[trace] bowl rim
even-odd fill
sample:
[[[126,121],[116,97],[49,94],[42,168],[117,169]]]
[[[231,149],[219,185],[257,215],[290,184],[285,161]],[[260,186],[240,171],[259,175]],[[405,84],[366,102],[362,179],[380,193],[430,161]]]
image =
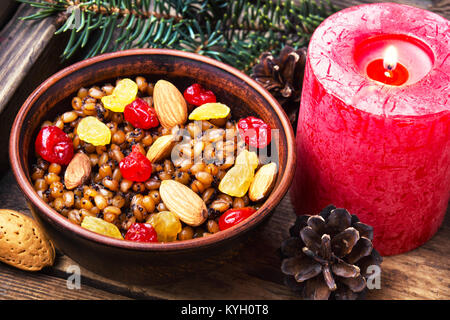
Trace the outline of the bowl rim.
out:
[[[213,246],[227,239],[231,239],[252,229],[268,215],[279,203],[287,192],[293,179],[296,161],[295,140],[292,126],[286,114],[276,99],[265,89],[254,80],[234,67],[208,57],[193,53],[170,49],[131,49],[104,54],[86,59],[66,67],[48,78],[33,91],[20,108],[13,123],[10,135],[9,147],[10,165],[17,183],[26,197],[42,214],[45,219],[58,227],[59,232],[69,232],[74,235],[103,245],[126,249],[130,249],[142,251],[175,251]],[[68,75],[95,63],[124,56],[133,56],[136,55],[166,55],[190,59],[222,69],[243,81],[267,100],[279,118],[286,136],[287,159],[285,168],[278,187],[274,189],[261,207],[250,217],[241,223],[230,228],[208,236],[189,240],[161,243],[145,243],[116,239],[93,232],[73,223],[52,208],[39,197],[27,177],[21,162],[19,148],[20,143],[19,139],[21,126],[24,122],[25,117],[36,100],[53,84]]]

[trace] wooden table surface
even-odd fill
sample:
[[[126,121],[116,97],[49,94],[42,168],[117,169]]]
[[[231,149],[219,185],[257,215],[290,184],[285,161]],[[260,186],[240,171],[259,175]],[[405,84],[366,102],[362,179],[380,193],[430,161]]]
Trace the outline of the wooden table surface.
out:
[[[67,288],[67,279],[70,274],[66,272],[67,268],[77,264],[68,257],[57,251],[57,258],[53,267],[47,268],[39,272],[24,272],[0,262],[0,299],[227,299],[299,299],[283,283],[277,250],[282,240],[288,236],[288,230],[295,218],[288,194],[279,205],[268,222],[255,231],[238,255],[219,268],[209,273],[166,285],[142,286],[134,285],[130,286],[117,281],[112,281],[89,271],[81,267],[81,289],[71,289]],[[444,223],[435,236],[421,247],[404,254],[384,258],[382,265],[381,289],[370,290],[367,299],[450,299],[450,217],[447,213]],[[10,170],[0,177],[0,208],[7,208],[30,214],[28,206],[13,177]],[[407,2],[431,10],[450,18],[450,1],[413,0]],[[362,2],[350,0],[337,0],[333,2],[343,7],[354,5]]]

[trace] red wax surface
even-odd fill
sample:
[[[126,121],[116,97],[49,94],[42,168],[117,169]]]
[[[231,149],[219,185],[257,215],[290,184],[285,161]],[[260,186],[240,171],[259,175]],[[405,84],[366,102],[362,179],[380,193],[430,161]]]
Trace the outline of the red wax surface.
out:
[[[357,44],[354,50],[354,60],[361,73],[367,74],[367,69],[371,63],[375,63],[374,61],[379,59],[392,58],[392,49],[388,52],[389,47],[394,48],[397,53],[396,62],[404,67],[408,72],[408,78],[405,85],[410,85],[416,83],[429,73],[434,63],[434,54],[428,46],[417,38],[403,34],[397,34],[383,34],[371,36]],[[384,66],[376,69],[385,70]],[[374,79],[369,74],[368,77]]]
[[[374,228],[374,246],[383,255],[390,255],[408,251],[424,243],[436,232],[443,220],[450,197],[450,30],[449,21],[431,12],[403,5],[382,3],[354,7],[341,11],[325,20],[316,30],[309,45],[297,132],[298,161],[296,174],[292,188],[292,198],[298,214],[316,214],[328,204],[344,207]],[[354,59],[354,48],[367,38],[384,34],[396,34],[416,38],[424,43],[433,55],[431,70],[414,84],[401,86],[387,86],[371,80],[356,65]],[[409,73],[414,73],[414,68],[408,68]]]
[[[391,70],[386,70],[384,67],[384,59],[376,59],[369,63],[367,67],[366,72],[369,78],[380,82],[385,84],[397,86],[404,84],[409,79],[409,74],[406,68],[402,64],[398,63],[395,69]]]

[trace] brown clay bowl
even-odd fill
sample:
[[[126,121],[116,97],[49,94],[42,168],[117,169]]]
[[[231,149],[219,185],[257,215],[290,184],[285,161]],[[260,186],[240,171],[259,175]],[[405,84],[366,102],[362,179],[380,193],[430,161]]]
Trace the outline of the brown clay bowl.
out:
[[[295,162],[295,148],[293,130],[286,115],[276,100],[264,89],[250,78],[236,69],[212,59],[195,54],[172,50],[148,49],[138,49],[107,54],[82,61],[66,68],[52,76],[39,86],[24,103],[17,115],[11,131],[9,153],[12,170],[19,185],[26,197],[33,214],[57,247],[63,252],[81,265],[94,272],[104,276],[130,283],[155,283],[180,278],[191,272],[202,272],[213,268],[232,255],[252,230],[267,218],[286,193],[293,178]],[[35,161],[34,141],[42,122],[70,109],[70,99],[80,88],[115,80],[120,77],[132,77],[142,74],[152,81],[163,79],[171,81],[179,88],[184,88],[195,82],[201,83],[215,92],[220,102],[225,103],[232,108],[233,115],[239,117],[253,115],[260,117],[274,128],[279,130],[279,149],[278,154],[279,172],[275,186],[269,197],[257,212],[241,224],[207,237],[168,243],[139,243],[115,239],[91,232],[74,224],[54,210],[37,195],[31,182],[29,171],[31,164]]]

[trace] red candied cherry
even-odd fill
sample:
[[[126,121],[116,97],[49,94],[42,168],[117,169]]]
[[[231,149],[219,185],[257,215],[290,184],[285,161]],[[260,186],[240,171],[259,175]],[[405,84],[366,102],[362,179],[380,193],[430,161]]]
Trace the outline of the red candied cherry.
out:
[[[138,242],[158,242],[157,235],[156,231],[155,230],[151,224],[147,223],[133,223],[130,227],[125,235],[125,240],[133,241]]]
[[[187,88],[184,92],[183,95],[187,102],[191,104],[196,106],[200,106],[206,103],[212,103],[216,102],[216,97],[214,93],[212,91],[204,89],[200,84],[196,83]]]
[[[143,99],[136,98],[133,102],[127,105],[124,110],[124,116],[125,120],[132,124],[136,128],[144,129],[148,129],[159,126],[159,122],[155,110],[148,105]]]
[[[120,171],[123,178],[129,180],[137,182],[142,182],[147,180],[150,178],[152,171],[152,165],[149,159],[138,150],[140,149],[136,146],[133,146],[132,151],[129,155],[121,160],[119,164]]]
[[[224,230],[232,227],[243,221],[249,217],[254,213],[257,211],[254,208],[250,207],[246,207],[242,208],[230,209],[220,216],[219,221],[219,228],[220,230]]]
[[[267,146],[271,141],[271,128],[269,124],[258,118],[251,116],[240,120],[239,119],[238,126],[239,134],[246,144],[256,148],[263,148]]]
[[[63,165],[67,165],[73,157],[74,153],[73,143],[69,136],[62,130],[58,127],[54,126],[46,126],[41,129],[36,139],[35,144],[35,149],[38,155],[42,157],[46,161]]]

